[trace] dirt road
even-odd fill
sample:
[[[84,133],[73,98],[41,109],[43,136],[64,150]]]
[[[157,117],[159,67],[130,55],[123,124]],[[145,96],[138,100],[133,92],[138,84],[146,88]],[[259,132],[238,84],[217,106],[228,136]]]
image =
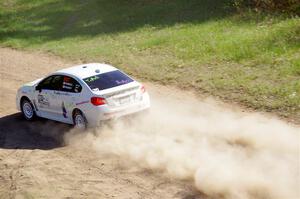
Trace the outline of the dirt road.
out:
[[[40,77],[48,73],[63,67],[73,65],[57,58],[36,53],[26,53],[8,49],[0,49],[0,66],[1,70],[0,99],[0,172],[0,198],[63,198],[67,197],[76,198],[186,198],[192,195],[198,194],[194,189],[191,183],[178,182],[160,174],[150,170],[138,168],[131,163],[114,155],[105,155],[97,153],[90,148],[67,146],[63,146],[62,134],[70,130],[69,126],[45,120],[39,120],[31,123],[24,121],[15,108],[15,94],[18,87],[24,83]]]
[[[299,144],[297,140],[299,136],[299,128],[273,118],[270,119],[260,115],[249,115],[240,110],[224,105],[209,98],[199,104],[198,99],[191,93],[151,84],[146,85],[152,96],[160,96],[153,115],[133,127],[125,126],[130,133],[120,133],[120,129],[124,130],[124,125],[113,130],[109,129],[104,132],[89,133],[83,138],[77,135],[73,136],[70,126],[42,119],[31,122],[24,121],[15,108],[15,94],[18,87],[24,83],[34,80],[58,69],[73,65],[69,62],[53,56],[37,53],[23,52],[5,48],[0,48],[0,173],[0,198],[187,198],[274,198],[293,197],[298,195],[297,188],[299,181]],[[191,105],[182,109],[178,106],[182,101]],[[217,169],[216,165],[220,165],[228,171]],[[273,183],[273,177],[278,179],[279,183]],[[270,141],[268,133],[272,133],[272,141]],[[166,104],[172,108],[165,108]],[[140,133],[141,129],[146,133]],[[289,188],[283,187],[282,183]]]

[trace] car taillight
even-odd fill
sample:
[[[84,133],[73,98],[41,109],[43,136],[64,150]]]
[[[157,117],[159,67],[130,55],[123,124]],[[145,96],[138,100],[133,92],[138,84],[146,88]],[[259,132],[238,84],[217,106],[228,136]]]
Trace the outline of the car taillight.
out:
[[[140,88],[141,92],[144,93],[146,92],[146,89],[144,85],[143,84]]]
[[[96,106],[102,105],[107,103],[106,102],[104,98],[98,97],[92,97],[91,99],[91,103]]]

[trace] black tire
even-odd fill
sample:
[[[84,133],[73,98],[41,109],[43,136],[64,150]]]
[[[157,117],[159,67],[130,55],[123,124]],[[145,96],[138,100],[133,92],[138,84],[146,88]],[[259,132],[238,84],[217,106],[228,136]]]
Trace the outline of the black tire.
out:
[[[21,102],[21,109],[23,116],[26,120],[30,121],[34,120],[36,115],[35,112],[34,108],[31,102],[27,99],[23,99]]]
[[[75,128],[84,130],[87,129],[87,121],[84,115],[81,111],[77,110],[76,109],[73,115],[73,124]]]

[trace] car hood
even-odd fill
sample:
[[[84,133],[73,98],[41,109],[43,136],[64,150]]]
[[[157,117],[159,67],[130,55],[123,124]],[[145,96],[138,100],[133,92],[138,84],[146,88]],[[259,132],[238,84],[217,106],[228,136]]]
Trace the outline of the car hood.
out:
[[[29,82],[23,85],[24,86],[34,86],[41,81],[42,78],[35,80],[31,82]]]
[[[18,92],[21,92],[29,94],[35,90],[35,86],[42,80],[40,79],[36,79],[38,80],[35,80],[31,82],[29,82],[25,84],[19,88]]]

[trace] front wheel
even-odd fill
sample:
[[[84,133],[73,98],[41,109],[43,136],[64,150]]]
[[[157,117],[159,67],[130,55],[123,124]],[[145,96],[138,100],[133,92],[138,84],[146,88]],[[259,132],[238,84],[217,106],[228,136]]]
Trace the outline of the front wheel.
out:
[[[74,127],[78,129],[86,129],[87,127],[87,123],[86,119],[83,114],[84,113],[79,112],[81,111],[76,111],[74,114],[73,119]]]
[[[30,121],[34,119],[35,115],[34,109],[32,104],[29,100],[25,99],[23,101],[22,99],[21,105],[21,109],[23,116],[25,119]]]

